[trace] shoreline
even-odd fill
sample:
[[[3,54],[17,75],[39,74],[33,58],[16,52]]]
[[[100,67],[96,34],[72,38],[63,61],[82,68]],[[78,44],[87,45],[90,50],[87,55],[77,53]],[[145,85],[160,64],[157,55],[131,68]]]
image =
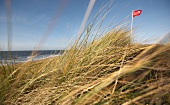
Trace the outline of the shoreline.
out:
[[[51,55],[43,57],[37,57],[39,58],[33,57],[31,59],[31,56],[26,57],[28,58],[22,58],[26,60],[23,60],[17,61],[16,59],[12,59],[12,61],[8,59],[9,60],[1,60],[0,63],[1,61],[0,66],[4,65],[5,66],[12,64],[21,64],[27,62],[32,62],[39,61],[47,59],[52,58],[59,56],[62,56],[62,54],[59,54],[55,55]],[[7,63],[9,64],[6,64]]]

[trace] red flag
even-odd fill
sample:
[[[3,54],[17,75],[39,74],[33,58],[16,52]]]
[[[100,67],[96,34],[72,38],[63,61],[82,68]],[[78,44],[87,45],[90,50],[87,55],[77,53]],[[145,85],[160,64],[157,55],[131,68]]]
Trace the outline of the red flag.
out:
[[[142,12],[142,10],[134,10],[132,15],[134,16],[132,17],[139,16]]]

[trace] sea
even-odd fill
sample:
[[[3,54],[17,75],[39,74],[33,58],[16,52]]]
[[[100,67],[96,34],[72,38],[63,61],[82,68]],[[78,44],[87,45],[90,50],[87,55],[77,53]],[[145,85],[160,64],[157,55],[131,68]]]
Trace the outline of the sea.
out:
[[[33,51],[0,51],[0,64],[4,64],[9,63],[7,64],[14,63],[22,63],[28,61],[35,61],[44,59],[57,56],[61,56],[63,54],[64,50],[40,50],[38,51],[34,51],[34,54]]]

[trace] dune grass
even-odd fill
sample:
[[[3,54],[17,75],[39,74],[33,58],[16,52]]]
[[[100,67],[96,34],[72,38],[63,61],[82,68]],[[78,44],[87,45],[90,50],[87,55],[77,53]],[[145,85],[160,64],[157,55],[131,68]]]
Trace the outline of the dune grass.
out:
[[[78,38],[75,42],[70,48],[66,49],[62,56],[55,57],[47,59],[34,62],[26,62],[21,64],[7,65],[1,64],[0,69],[0,104],[32,104],[30,105],[38,104],[51,104],[72,105],[70,104],[80,105],[97,104],[95,105],[110,104],[116,105],[123,104],[121,105],[142,104],[170,104],[170,60],[167,58],[170,58],[170,44],[169,42],[163,45],[158,44],[144,45],[140,44],[136,44],[132,42],[132,38],[130,34],[130,30],[125,26],[121,26],[121,25],[110,30],[97,37],[99,31],[102,24],[104,17],[103,19],[101,15],[97,14],[93,21],[87,26],[84,32]],[[95,34],[93,30],[95,26],[94,23],[96,17],[100,17],[101,22]],[[107,13],[102,16],[105,17]]]
[[[7,104],[16,103],[14,104],[19,104],[23,103],[28,104],[38,104],[42,103],[47,104],[97,104],[121,104],[125,105],[134,104],[162,104],[164,103],[169,104],[170,94],[169,90],[170,86],[170,61],[166,58],[170,58],[170,44],[168,43],[164,45],[157,45],[159,44],[149,45],[133,44],[129,35],[129,30],[123,28],[117,29],[117,28],[110,31],[101,37],[97,39],[92,42],[85,41],[86,37],[76,45],[65,51],[63,55],[61,56],[34,62],[26,62],[22,64],[14,65],[0,66],[0,73],[1,76],[0,81],[0,96],[1,98],[0,103]]]

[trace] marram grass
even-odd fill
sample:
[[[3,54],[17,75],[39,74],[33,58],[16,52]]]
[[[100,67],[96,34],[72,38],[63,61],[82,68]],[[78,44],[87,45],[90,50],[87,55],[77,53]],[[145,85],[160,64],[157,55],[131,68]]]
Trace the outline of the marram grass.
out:
[[[101,37],[94,40],[89,41],[89,33],[87,33],[78,40],[71,48],[66,50],[62,56],[47,59],[34,62],[26,62],[22,64],[6,65],[0,66],[0,104],[27,104],[31,105],[38,104],[54,104],[69,105],[73,104],[77,105],[96,104],[96,105],[109,104],[117,105],[121,104],[125,105],[138,104],[170,104],[170,61],[168,58],[170,58],[170,43],[163,45],[153,44],[155,45],[150,45],[134,44],[130,35],[130,31],[125,28],[116,28],[106,33]]]

